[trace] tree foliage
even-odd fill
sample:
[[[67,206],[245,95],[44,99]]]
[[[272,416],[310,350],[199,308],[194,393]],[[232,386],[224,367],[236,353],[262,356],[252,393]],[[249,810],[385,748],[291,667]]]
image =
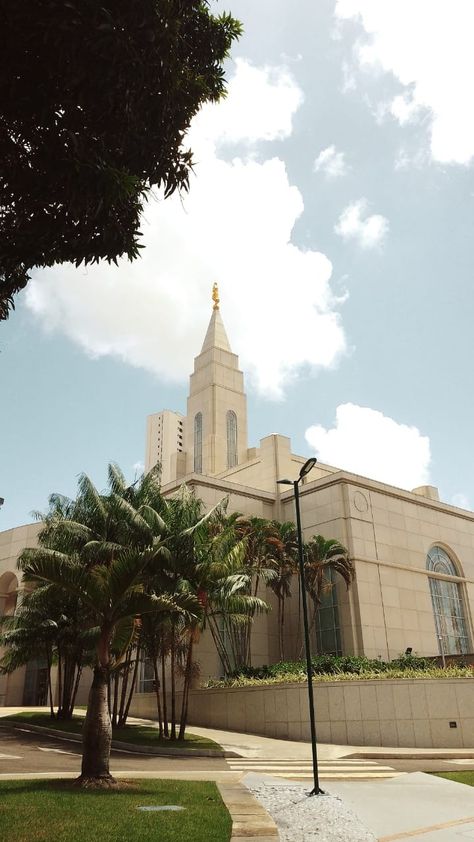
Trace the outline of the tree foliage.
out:
[[[139,255],[139,219],[145,197],[151,186],[162,188],[165,198],[177,190],[187,190],[193,154],[182,145],[191,120],[204,102],[218,100],[225,92],[223,62],[242,27],[229,14],[211,15],[207,0],[77,0],[0,0],[0,38],[2,61],[0,91],[0,319],[6,319],[15,294],[27,284],[30,269],[70,261],[80,264],[126,255],[131,260]]]

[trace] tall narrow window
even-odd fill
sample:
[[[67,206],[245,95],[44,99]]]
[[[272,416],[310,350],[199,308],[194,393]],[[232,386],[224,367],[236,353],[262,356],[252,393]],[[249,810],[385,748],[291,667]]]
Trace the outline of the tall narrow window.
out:
[[[200,412],[196,414],[194,421],[194,473],[202,473],[202,413]]]
[[[227,467],[230,468],[237,465],[237,418],[235,412],[231,410],[229,410],[226,417],[227,429]]]
[[[469,640],[466,623],[461,588],[459,582],[430,577],[429,581],[439,648],[442,654],[461,654],[469,651]],[[428,552],[427,565],[428,570],[454,577],[459,575],[452,560],[441,547],[435,546]]]

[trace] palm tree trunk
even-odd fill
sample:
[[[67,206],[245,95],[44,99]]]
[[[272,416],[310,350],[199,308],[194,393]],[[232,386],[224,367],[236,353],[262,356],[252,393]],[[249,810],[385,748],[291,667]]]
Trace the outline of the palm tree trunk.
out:
[[[128,717],[132,699],[136,686],[138,671],[140,660],[140,647],[138,644],[136,648],[134,669],[133,673],[131,686],[126,704],[125,709],[122,716],[119,721],[119,727],[123,727],[126,723]]]
[[[118,721],[120,722],[123,718],[126,701],[126,697],[131,666],[131,649],[129,648],[126,658],[122,675],[122,684],[120,701],[120,705],[118,715]]]
[[[71,719],[73,714],[77,694],[82,673],[83,668],[81,662],[78,662],[77,667],[77,671],[75,683],[71,699],[70,714]]]
[[[108,708],[107,687],[108,669],[103,666],[96,666],[94,670],[94,677],[89,695],[87,711],[83,728],[83,737],[82,742],[83,750],[81,775],[76,781],[77,785],[85,787],[104,786],[109,786],[116,783],[109,771],[110,755],[112,736],[112,727]]]
[[[46,655],[48,674],[48,690],[49,694],[50,714],[52,719],[56,718],[55,717],[53,698],[52,684],[51,677],[51,653],[48,647],[46,647]]]
[[[164,652],[162,652],[162,686],[163,708],[163,728],[164,736],[167,737],[169,736],[169,732],[167,712],[167,701],[166,678],[166,656]]]
[[[228,675],[232,670],[230,660],[219,628],[217,623],[212,615],[208,613],[209,628],[219,656],[220,657],[225,674]]]
[[[280,594],[278,597],[278,615],[279,637],[279,644],[280,660],[284,662],[284,637],[283,633],[284,629],[284,598]]]
[[[113,693],[113,705],[111,717],[112,728],[116,727],[117,723],[118,707],[119,685],[119,672],[120,671],[116,670],[113,675],[114,692]]]
[[[159,728],[159,737],[162,738],[163,734],[162,711],[161,703],[160,684],[159,676],[158,661],[155,653],[153,659],[154,681],[157,706],[157,712]]]
[[[180,723],[180,728],[178,738],[180,740],[184,740],[187,721],[188,703],[192,669],[192,663],[193,645],[194,641],[193,636],[193,630],[191,630],[191,635],[189,643],[185,671],[185,677],[183,691],[182,705]]]
[[[61,649],[58,643],[58,688],[56,697],[58,702],[58,708],[56,712],[56,718],[61,720],[61,710],[63,694],[63,667],[61,657]]]
[[[171,685],[171,723],[170,740],[176,740],[176,678],[175,671],[176,673],[175,640],[175,628],[173,623],[172,626],[171,642],[170,655]]]

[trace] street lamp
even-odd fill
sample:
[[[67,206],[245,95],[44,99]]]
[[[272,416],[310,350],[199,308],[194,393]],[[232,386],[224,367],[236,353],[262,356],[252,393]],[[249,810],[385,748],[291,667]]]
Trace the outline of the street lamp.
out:
[[[309,709],[312,752],[314,787],[309,795],[320,795],[325,794],[319,785],[316,733],[311,657],[305,581],[303,547],[299,495],[299,484],[312,469],[318,460],[314,457],[307,460],[300,470],[298,479],[293,481],[288,479],[278,480],[277,484],[292,485],[294,490],[297,530],[299,566],[303,615],[305,647],[307,675]]]

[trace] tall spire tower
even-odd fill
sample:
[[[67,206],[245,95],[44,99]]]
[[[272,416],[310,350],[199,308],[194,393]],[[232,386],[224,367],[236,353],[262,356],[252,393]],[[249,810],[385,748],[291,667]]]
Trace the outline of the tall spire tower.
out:
[[[247,460],[247,411],[243,375],[239,369],[238,356],[232,353],[220,312],[218,285],[214,283],[212,291],[213,310],[201,351],[194,361],[194,371],[190,378],[190,389],[187,405],[186,444],[187,460],[186,473],[193,472],[206,475],[220,474]]]

